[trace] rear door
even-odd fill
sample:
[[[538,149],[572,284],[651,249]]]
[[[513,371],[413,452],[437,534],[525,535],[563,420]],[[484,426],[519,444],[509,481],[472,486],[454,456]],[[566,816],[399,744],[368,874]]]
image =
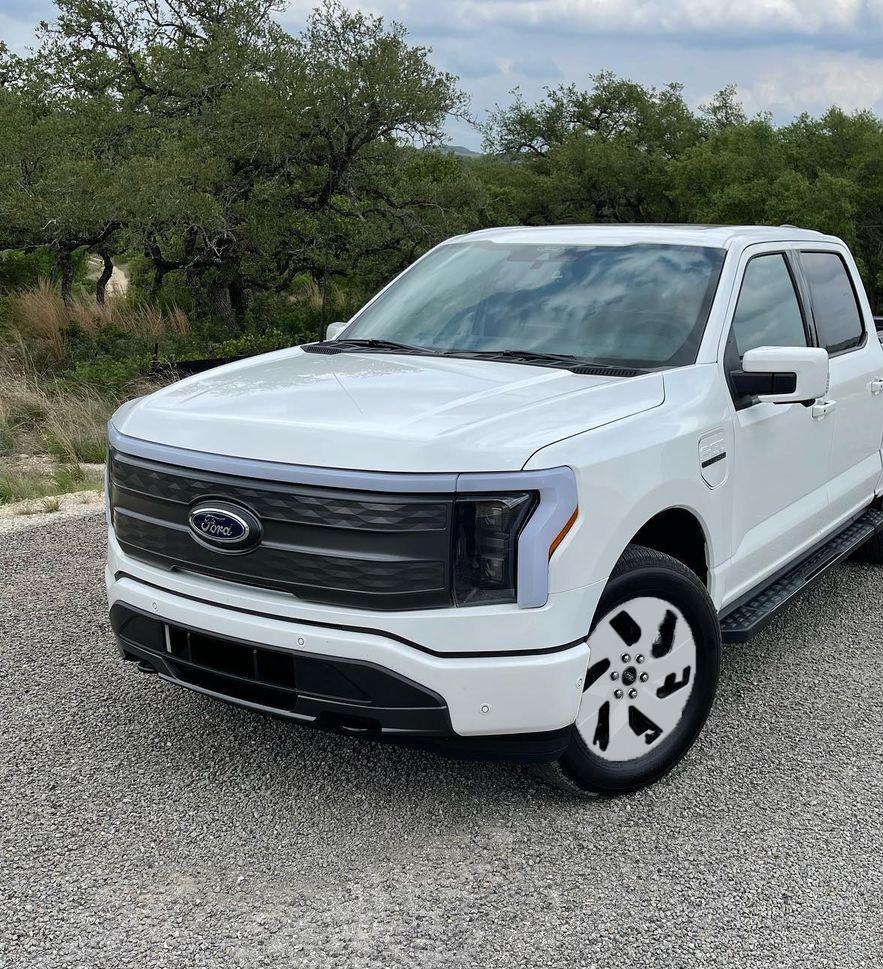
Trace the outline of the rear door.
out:
[[[733,391],[734,456],[732,478],[732,545],[734,553],[727,570],[725,597],[729,602],[746,592],[815,540],[825,519],[833,421],[813,419],[812,408],[799,403],[779,404],[758,402],[756,398],[737,398]],[[733,308],[724,357],[725,374],[739,369],[743,353],[758,346],[809,346],[814,342],[808,315],[799,294],[797,269],[793,254],[773,247],[751,247],[741,258],[737,300]]]
[[[828,490],[830,523],[835,524],[871,501],[881,472],[880,448],[883,435],[883,350],[877,337],[870,309],[859,295],[861,283],[848,257],[836,247],[821,247],[801,250],[799,259],[818,342],[828,350],[830,359],[830,386],[828,399],[835,402],[835,410],[830,416],[833,434]]]

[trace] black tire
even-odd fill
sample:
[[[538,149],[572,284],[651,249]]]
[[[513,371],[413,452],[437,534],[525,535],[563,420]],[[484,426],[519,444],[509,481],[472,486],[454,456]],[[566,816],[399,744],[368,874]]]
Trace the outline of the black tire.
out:
[[[652,750],[631,760],[617,761],[603,758],[592,751],[583,736],[574,725],[569,748],[560,759],[551,763],[534,765],[533,772],[548,784],[575,794],[612,796],[637,790],[658,780],[673,768],[689,750],[698,736],[712,708],[719,678],[721,647],[720,625],[716,611],[704,585],[693,572],[671,556],[640,546],[629,546],[614,569],[602,595],[591,629],[628,601],[648,596],[663,600],[678,609],[689,626],[695,645],[695,669],[692,680],[692,689],[678,721]]]

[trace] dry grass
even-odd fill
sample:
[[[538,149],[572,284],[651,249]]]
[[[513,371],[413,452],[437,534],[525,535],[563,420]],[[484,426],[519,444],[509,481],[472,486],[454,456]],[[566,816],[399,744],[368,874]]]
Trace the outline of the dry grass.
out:
[[[313,310],[321,310],[324,304],[326,312],[333,312],[352,303],[352,295],[347,293],[344,289],[335,283],[327,283],[323,295],[323,288],[310,277],[299,281],[298,286],[290,297],[290,301],[295,304],[300,303],[307,305]]]
[[[45,388],[33,377],[0,372],[0,442],[6,441],[5,453],[47,451],[60,460],[71,464],[104,462],[106,454],[106,423],[117,403],[84,390],[76,393]]]
[[[148,341],[158,342],[170,334],[186,335],[189,325],[186,313],[176,308],[164,313],[153,306],[133,306],[124,298],[110,297],[102,308],[90,297],[76,296],[70,306],[66,305],[55,288],[45,279],[35,288],[18,292],[10,296],[7,302],[9,342],[18,348],[23,359],[33,359],[42,365],[59,363],[63,358],[71,329],[76,328],[90,337],[96,337],[101,330],[112,326]]]
[[[19,515],[27,516],[57,512],[60,508],[61,504],[61,499],[57,496],[52,496],[36,500],[26,501],[18,510]]]
[[[106,425],[114,406],[103,399],[93,395],[82,393],[77,395],[65,394],[53,401],[53,406],[42,427],[43,440],[49,453],[63,461],[71,462],[102,463],[106,458]]]

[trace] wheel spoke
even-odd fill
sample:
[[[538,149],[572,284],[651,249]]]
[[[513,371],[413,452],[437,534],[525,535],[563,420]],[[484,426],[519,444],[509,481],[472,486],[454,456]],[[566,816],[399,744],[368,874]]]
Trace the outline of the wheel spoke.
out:
[[[648,717],[661,727],[665,734],[676,726],[679,721],[688,697],[691,691],[692,681],[692,671],[691,669],[688,685],[684,688],[662,697],[656,695],[656,689],[645,690],[634,702],[644,715]]]
[[[675,645],[669,653],[660,659],[649,659],[645,666],[645,670],[649,675],[648,686],[660,686],[672,672],[679,674],[685,666],[695,667],[695,646],[692,636],[688,634]]]

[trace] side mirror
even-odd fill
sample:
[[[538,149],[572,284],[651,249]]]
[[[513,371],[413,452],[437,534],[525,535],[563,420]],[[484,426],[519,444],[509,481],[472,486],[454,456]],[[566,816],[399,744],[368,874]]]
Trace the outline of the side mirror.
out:
[[[335,340],[346,326],[348,325],[347,322],[335,322],[328,325],[326,329],[325,340]]]
[[[801,347],[759,347],[746,352],[742,359],[742,369],[731,374],[734,390],[740,396],[757,396],[760,401],[773,403],[812,402],[824,396],[828,392],[829,378],[828,352],[824,348]]]

